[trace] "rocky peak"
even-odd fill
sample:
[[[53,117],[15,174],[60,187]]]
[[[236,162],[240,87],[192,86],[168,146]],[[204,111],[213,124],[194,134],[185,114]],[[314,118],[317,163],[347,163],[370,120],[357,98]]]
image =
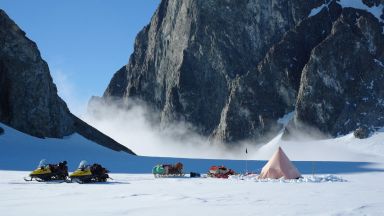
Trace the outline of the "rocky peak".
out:
[[[128,64],[116,73],[104,94],[103,98],[107,100],[111,99],[128,100],[135,98],[141,99],[159,111],[162,126],[166,126],[176,120],[185,120],[195,126],[204,135],[210,136],[212,141],[231,143],[246,139],[267,139],[282,128],[276,121],[285,114],[296,110],[295,122],[289,126],[304,124],[319,128],[322,132],[331,134],[344,133],[354,130],[357,121],[362,124],[361,116],[353,116],[352,126],[341,129],[341,120],[336,120],[348,111],[340,103],[346,103],[345,98],[355,98],[363,97],[359,91],[368,94],[368,90],[363,90],[367,83],[374,83],[373,89],[369,94],[378,101],[382,96],[382,89],[374,84],[380,79],[383,48],[382,37],[382,22],[367,11],[343,6],[342,2],[334,0],[322,1],[305,1],[271,0],[264,2],[253,0],[227,1],[201,0],[180,1],[172,0],[163,0],[149,24],[138,35],[135,42],[135,48]],[[366,7],[380,7],[384,2],[377,0],[364,0]],[[356,83],[360,78],[356,74],[365,74],[366,78],[363,83]],[[378,109],[368,120],[380,114]],[[361,109],[367,110],[373,103]],[[382,125],[381,120],[373,125]]]
[[[57,89],[52,79],[47,63],[42,59],[39,51],[35,43],[26,37],[26,35],[7,15],[4,11],[0,9],[0,121],[22,132],[38,137],[43,138],[47,137],[58,138],[72,134],[76,132],[88,139],[108,148],[118,151],[123,151],[134,154],[132,151],[103,134],[71,114],[65,103],[57,94]]]
[[[151,23],[142,30],[138,35],[135,42],[135,48],[128,64],[116,73],[104,94],[104,98],[127,98],[134,97],[142,99],[158,109],[161,114],[161,122],[165,126],[172,121],[182,119],[192,123],[204,134],[209,135],[219,123],[221,112],[228,100],[230,84],[237,76],[241,76],[255,67],[272,45],[280,40],[286,31],[293,27],[309,13],[312,4],[316,5],[316,1],[310,1],[306,2],[281,0],[261,3],[255,0],[228,1],[200,0],[181,1],[169,0],[163,0],[152,18]]]
[[[6,15],[4,11],[0,10],[0,81],[1,85],[0,100],[0,120],[5,123],[10,125],[19,130],[39,137],[60,137],[71,134],[73,130],[70,125],[74,123],[69,115],[69,111],[66,105],[57,95],[57,90],[50,75],[47,63],[42,59],[35,43],[28,39],[23,31]]]
[[[384,95],[384,89],[379,83],[383,82],[384,68],[380,64],[383,60],[384,37],[380,23],[373,15],[367,12],[350,8],[344,8],[342,14],[333,24],[331,34],[320,44],[312,51],[311,56],[302,73],[302,82],[297,100],[295,121],[315,126],[324,132],[334,136],[344,134],[352,131],[361,126],[369,128],[380,127],[384,125],[382,114],[384,111],[383,106],[380,102]]]

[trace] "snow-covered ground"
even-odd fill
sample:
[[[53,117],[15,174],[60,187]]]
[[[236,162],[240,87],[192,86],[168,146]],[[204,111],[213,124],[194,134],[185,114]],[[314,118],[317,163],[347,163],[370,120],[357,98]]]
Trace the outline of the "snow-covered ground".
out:
[[[311,140],[307,139],[291,141],[285,141],[281,139],[282,134],[280,134],[252,154],[251,158],[258,158],[266,160],[274,153],[280,145],[292,160],[309,161],[313,160],[320,161],[362,161],[379,162],[384,161],[384,129],[380,129],[367,139],[359,139],[354,137],[353,133],[341,137],[329,139],[317,140]]]
[[[293,181],[284,180],[260,181],[253,177],[236,176],[229,179],[185,178],[156,179],[149,173],[155,164],[164,163],[173,163],[180,161],[184,164],[186,173],[191,171],[205,173],[211,165],[225,165],[241,173],[245,168],[245,160],[219,160],[132,156],[125,153],[112,151],[89,141],[77,134],[61,139],[39,139],[22,133],[0,123],[5,132],[0,138],[0,212],[4,215],[64,215],[203,215],[325,215],[382,215],[384,211],[384,187],[382,183],[384,176],[384,131],[379,131],[367,139],[359,140],[350,135],[332,139],[316,141],[282,141],[280,135],[260,148],[248,148],[248,170],[259,172],[268,159],[280,145],[303,175],[304,179]],[[81,160],[101,163],[111,171],[112,181],[100,184],[52,183],[24,182],[23,177],[28,176],[28,170],[34,169],[42,157],[53,163],[66,159],[69,163],[69,168],[72,172]],[[240,159],[245,155],[238,155]]]
[[[154,165],[158,164],[183,162],[186,172],[206,172],[211,165],[225,165],[240,173],[245,171],[245,164],[244,160],[204,159],[195,159],[160,157],[151,157],[135,156],[122,152],[117,152],[98,145],[88,140],[77,134],[72,135],[63,139],[39,139],[20,132],[0,123],[0,127],[5,128],[5,134],[0,135],[0,170],[13,170],[26,171],[34,169],[41,159],[45,159],[49,162],[56,163],[67,159],[70,170],[75,169],[81,160],[86,160],[90,163],[96,162],[104,165],[113,172],[124,173],[149,173]],[[260,148],[248,147],[248,152],[247,157],[249,170],[258,172],[280,145],[303,174],[311,174],[315,164],[315,173],[331,174],[346,173],[366,170],[368,165],[384,161],[384,131],[379,131],[367,139],[362,140],[354,138],[352,134],[340,138],[316,141],[285,141],[281,140],[281,134],[271,141]],[[238,155],[238,159],[246,158],[244,153]]]
[[[172,179],[156,179],[150,174],[112,174],[114,180],[109,183],[98,184],[56,183],[49,184],[33,182],[24,182],[21,178],[29,173],[25,172],[0,171],[0,212],[6,216],[33,215],[45,216],[52,215],[58,216],[79,215],[128,215],[132,216],[159,215],[273,215],[382,215],[384,211],[384,187],[382,183],[384,172],[373,172],[342,175],[344,182],[286,182],[282,181],[270,182],[260,182],[253,180],[199,178],[195,179],[184,178]],[[328,178],[331,180],[339,178]]]

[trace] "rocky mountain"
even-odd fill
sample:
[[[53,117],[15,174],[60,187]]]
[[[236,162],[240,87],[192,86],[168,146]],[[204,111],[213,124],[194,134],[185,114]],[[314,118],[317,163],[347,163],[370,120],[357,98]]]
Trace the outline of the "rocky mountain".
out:
[[[142,100],[159,111],[160,120],[163,127],[180,120],[189,122],[202,134],[210,137],[212,141],[231,143],[247,139],[268,139],[283,127],[276,121],[286,114],[295,111],[294,118],[288,126],[288,130],[315,128],[326,134],[334,136],[347,133],[361,126],[372,128],[384,126],[383,108],[384,87],[380,85],[384,74],[383,0],[356,0],[353,6],[348,0],[316,0],[310,1],[288,0],[270,0],[261,2],[256,0],[188,0],[184,1],[162,0],[150,23],[137,35],[133,52],[127,65],[121,68],[113,77],[103,96],[103,100]],[[379,15],[370,13],[379,11]]]
[[[117,151],[125,151],[129,153],[133,152],[85,123],[70,113],[65,103],[57,94],[57,90],[50,73],[47,63],[42,59],[39,51],[35,43],[26,37],[26,35],[7,15],[4,11],[0,9],[0,115],[0,121],[18,130],[36,137],[42,137],[61,138],[76,132],[85,137],[99,144]]]
[[[302,72],[301,83],[296,104],[296,115],[295,120],[304,123],[315,126],[322,131],[329,133],[334,136],[345,134],[361,126],[373,129],[384,126],[384,88],[382,84],[384,80],[384,42],[383,27],[373,15],[367,12],[348,8],[344,8],[337,20],[333,22],[331,32],[324,41],[312,50],[310,57]]]

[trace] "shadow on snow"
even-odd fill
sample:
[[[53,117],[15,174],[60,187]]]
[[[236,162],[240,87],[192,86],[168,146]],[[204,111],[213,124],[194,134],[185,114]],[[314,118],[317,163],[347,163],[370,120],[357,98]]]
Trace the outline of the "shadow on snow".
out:
[[[121,154],[116,157],[102,157],[92,158],[82,157],[60,158],[45,158],[52,162],[57,162],[61,160],[68,160],[69,168],[70,171],[75,170],[79,162],[84,159],[88,160],[90,162],[97,162],[108,168],[112,173],[133,173],[137,174],[142,173],[151,173],[152,167],[157,164],[172,164],[178,162],[182,162],[184,165],[184,169],[185,173],[193,172],[206,173],[211,165],[224,165],[240,173],[245,172],[245,160],[222,160],[200,159],[167,158],[165,157],[154,157],[134,156],[125,154]],[[310,161],[295,161],[293,162],[302,174],[311,174],[315,171],[315,174],[332,174],[374,172],[384,172],[384,169],[379,168],[375,168],[376,163],[368,162],[352,162],[330,161],[318,161],[314,162]],[[21,161],[16,158],[0,158],[0,170],[30,171],[34,169],[39,161],[42,157],[37,156],[35,157],[29,157],[21,159]],[[262,161],[248,160],[248,171],[259,173],[267,161]]]

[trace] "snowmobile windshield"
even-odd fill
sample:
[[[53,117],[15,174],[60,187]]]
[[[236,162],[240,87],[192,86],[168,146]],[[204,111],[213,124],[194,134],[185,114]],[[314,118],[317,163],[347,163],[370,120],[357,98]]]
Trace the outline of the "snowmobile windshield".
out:
[[[42,159],[39,163],[38,168],[45,167],[49,164],[47,162],[46,159]]]
[[[84,160],[80,162],[78,169],[85,169],[87,166],[87,161]]]

